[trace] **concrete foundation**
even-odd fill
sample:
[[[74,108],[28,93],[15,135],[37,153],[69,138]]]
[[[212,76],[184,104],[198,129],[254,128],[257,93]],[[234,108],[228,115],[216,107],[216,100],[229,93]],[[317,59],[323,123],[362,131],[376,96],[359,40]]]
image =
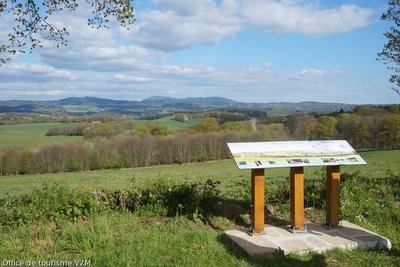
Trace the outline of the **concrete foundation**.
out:
[[[373,232],[351,223],[347,221],[341,221],[340,226],[330,229],[326,228],[320,224],[307,224],[305,232],[293,233],[289,232],[285,226],[279,227],[265,225],[265,233],[258,235],[249,235],[246,230],[229,230],[224,233],[236,244],[240,247],[250,256],[267,256],[281,250],[286,255],[290,253],[296,253],[301,254],[309,252],[315,252],[320,253],[334,248],[349,249],[359,248],[364,249],[372,249],[376,248],[383,249],[391,249],[391,244],[390,240]]]

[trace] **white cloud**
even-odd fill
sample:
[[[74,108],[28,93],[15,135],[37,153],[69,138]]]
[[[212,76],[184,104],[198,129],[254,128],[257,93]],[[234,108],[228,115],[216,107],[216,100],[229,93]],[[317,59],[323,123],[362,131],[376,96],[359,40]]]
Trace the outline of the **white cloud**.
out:
[[[104,47],[100,44],[97,46],[84,46],[80,48],[72,41],[69,47],[57,49],[51,49],[44,51],[39,51],[39,54],[42,60],[46,63],[56,67],[80,70],[91,70],[103,72],[106,71],[110,72],[140,69],[146,68],[146,60],[151,59],[151,56],[146,49],[134,46],[125,46],[119,45],[111,47]]]
[[[295,72],[295,76],[301,78],[309,78],[320,77],[326,75],[327,73],[326,71],[317,69],[305,69],[300,71],[296,73]]]
[[[30,64],[22,64],[14,63],[5,68],[0,68],[0,90],[2,99],[56,99],[69,96],[95,96],[116,99],[131,99],[138,100],[155,95],[162,95],[174,97],[221,96],[240,101],[251,102],[290,101],[295,102],[311,100],[330,102],[353,102],[376,103],[385,100],[385,94],[380,94],[380,98],[369,98],[368,91],[379,86],[376,77],[356,77],[352,74],[337,70],[306,69],[288,73],[277,71],[268,63],[258,66],[236,67],[225,68],[200,64],[192,65],[171,64],[159,65],[149,65],[147,70],[129,70],[122,72],[102,72],[70,70],[66,71],[60,71],[52,67]],[[362,84],[370,84],[371,89],[365,89]],[[350,94],[359,97],[349,99]],[[360,97],[359,87],[364,91]]]
[[[156,3],[160,5],[161,10],[148,10],[138,13],[138,20],[129,31],[122,29],[120,30],[124,37],[146,46],[164,51],[170,51],[182,49],[198,44],[207,44],[219,42],[222,38],[234,35],[241,29],[241,22],[239,17],[236,13],[237,7],[234,0],[224,1],[218,6],[213,0],[192,1],[158,0]]]
[[[212,0],[189,1],[171,0],[155,0],[158,9],[146,10],[138,13],[138,20],[131,31],[121,30],[122,34],[127,38],[145,46],[164,51],[171,51],[183,49],[198,44],[207,44],[218,43],[221,39],[234,35],[244,28],[260,31],[267,34],[298,33],[313,36],[326,35],[347,32],[354,29],[367,26],[373,11],[353,4],[348,4],[333,8],[325,8],[319,5],[319,1],[289,0],[226,0],[218,4]]]
[[[29,96],[56,96],[58,97],[66,94],[67,93],[61,90],[49,90],[45,91],[41,90],[26,90],[28,91],[23,91],[22,94]]]
[[[171,0],[154,0],[153,2],[160,6],[162,8],[173,10],[174,10],[179,14],[183,15],[184,16],[195,15],[199,13],[203,13],[207,11],[210,7],[215,8],[216,6],[214,0],[201,0],[193,1]]]
[[[126,74],[118,73],[114,75],[114,78],[120,82],[124,83],[141,82],[147,82],[152,80],[152,78],[144,76],[145,75],[138,75]]]
[[[155,53],[151,54],[146,48],[135,46],[137,45],[122,43],[118,41],[117,31],[118,27],[111,25],[109,29],[102,28],[95,29],[87,25],[87,17],[91,16],[89,9],[81,8],[74,12],[62,12],[52,17],[50,22],[59,27],[66,27],[69,33],[68,39],[68,43],[66,47],[54,48],[50,42],[46,41],[43,43],[44,47],[36,49],[36,52],[39,56],[40,61],[57,68],[61,68],[75,70],[90,70],[102,72],[112,72],[141,69],[147,68],[145,61],[160,57],[160,53]]]
[[[246,19],[248,27],[254,28],[263,32],[276,34],[283,33],[299,33],[313,36],[334,34],[349,31],[358,28],[367,26],[369,23],[369,19],[372,14],[372,10],[352,4],[348,4],[335,8],[324,8],[318,5],[318,2],[312,1],[286,0],[279,1],[277,0],[250,0],[246,1],[242,1],[241,10],[243,15]]]
[[[57,49],[52,48],[51,43],[45,42],[44,48],[36,50],[42,62],[58,68],[112,72],[147,69],[149,60],[166,58],[166,54],[161,54],[146,48],[153,48],[163,51],[172,51],[186,48],[198,44],[209,44],[216,43],[225,38],[234,35],[244,28],[256,29],[268,33],[296,32],[313,35],[329,34],[346,31],[367,25],[371,10],[353,5],[343,5],[337,8],[322,8],[316,1],[274,0],[224,0],[218,3],[213,0],[184,1],[176,0],[154,0],[156,9],[137,10],[138,20],[129,31],[111,26],[111,29],[94,29],[86,25],[86,18],[91,16],[89,9],[83,7],[75,12],[62,12],[51,18],[51,23],[62,27],[66,27],[70,33],[68,46]],[[140,47],[120,41],[117,35],[122,34],[126,38],[145,47]],[[0,41],[5,35],[7,23],[0,23]],[[1,22],[7,22],[10,17],[4,17]]]
[[[74,74],[68,71],[58,70],[52,67],[44,65],[33,64],[21,63],[9,63],[4,67],[0,68],[0,80],[3,82],[10,82],[14,81],[19,83],[22,82],[42,82],[60,79],[70,80],[75,78]]]

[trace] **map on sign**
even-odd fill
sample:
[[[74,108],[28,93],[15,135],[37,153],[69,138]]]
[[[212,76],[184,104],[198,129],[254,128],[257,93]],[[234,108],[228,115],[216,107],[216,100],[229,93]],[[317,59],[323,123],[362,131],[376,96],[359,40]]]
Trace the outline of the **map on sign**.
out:
[[[237,166],[241,169],[274,168],[283,167],[325,166],[340,165],[362,165],[366,163],[345,140],[335,140],[333,141],[293,141],[271,142],[257,142],[235,143],[228,143],[228,147],[236,162]]]

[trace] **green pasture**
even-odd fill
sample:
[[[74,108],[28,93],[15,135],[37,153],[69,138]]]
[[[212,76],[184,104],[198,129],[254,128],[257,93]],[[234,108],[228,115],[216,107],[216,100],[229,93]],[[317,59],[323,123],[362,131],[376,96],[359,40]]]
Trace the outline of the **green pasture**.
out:
[[[167,126],[173,129],[177,129],[189,127],[193,127],[199,124],[202,120],[202,118],[192,119],[185,122],[178,121],[174,120],[170,117],[165,117],[160,119],[154,120],[136,120],[130,121],[133,123],[134,127],[148,123],[158,123],[162,125]]]
[[[73,136],[69,137],[63,136],[44,136],[49,128],[56,125],[64,125],[66,124],[54,123],[33,123],[31,124],[3,125],[0,125],[0,147],[12,147],[17,146],[25,148],[30,148],[46,144],[55,143],[66,143],[81,140],[83,140],[83,138],[79,136]]]
[[[34,188],[42,187],[45,184],[53,184],[66,185],[78,188],[87,188],[92,189],[103,188],[114,189],[125,188],[133,185],[131,181],[134,176],[136,181],[145,183],[149,179],[153,179],[159,176],[166,176],[181,181],[185,180],[203,182],[208,179],[216,180],[222,182],[222,190],[228,190],[233,181],[244,179],[250,179],[250,171],[246,170],[239,170],[233,160],[218,161],[193,163],[178,165],[157,166],[141,168],[122,169],[100,170],[68,173],[4,176],[0,178],[0,198],[2,198],[7,194],[13,195],[30,191]],[[396,173],[400,173],[400,150],[394,150],[392,151],[373,151],[361,152],[360,155],[366,160],[367,165],[344,166],[341,171],[344,173],[352,173],[358,171],[363,175],[372,178],[385,176],[388,169]],[[286,179],[289,175],[289,168],[281,168],[279,169],[267,169],[265,172],[266,179]],[[315,167],[304,168],[306,178],[320,178],[321,168]]]
[[[68,125],[61,123],[32,123],[30,124],[4,125],[0,125],[0,147],[14,147],[16,146],[26,148],[30,148],[42,145],[54,143],[66,143],[83,140],[83,137],[79,136],[44,136],[50,127],[58,125],[61,127]],[[182,122],[172,120],[171,117],[168,117],[156,120],[135,120],[131,121],[134,127],[148,123],[156,122],[174,129],[178,129],[188,127],[192,127],[200,123],[202,119],[195,119]]]

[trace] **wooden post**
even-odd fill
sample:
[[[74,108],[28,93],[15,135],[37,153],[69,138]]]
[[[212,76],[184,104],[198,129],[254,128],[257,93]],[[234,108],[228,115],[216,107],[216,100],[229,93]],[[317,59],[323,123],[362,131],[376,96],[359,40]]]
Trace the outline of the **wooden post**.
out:
[[[291,227],[293,230],[300,229],[304,229],[304,167],[290,167],[290,192],[291,214]]]
[[[252,229],[255,234],[260,234],[264,233],[264,176],[264,169],[251,169],[251,177],[252,199],[252,219],[251,217],[252,223]]]
[[[339,194],[340,190],[339,186],[340,182],[340,166],[327,166],[327,170],[326,193],[326,224],[329,226],[339,226],[339,217],[340,205]]]

